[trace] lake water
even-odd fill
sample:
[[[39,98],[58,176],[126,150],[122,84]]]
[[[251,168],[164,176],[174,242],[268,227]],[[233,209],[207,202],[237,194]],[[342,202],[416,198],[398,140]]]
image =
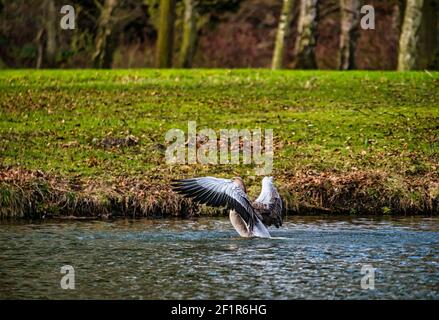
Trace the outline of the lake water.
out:
[[[289,217],[280,229],[272,229],[272,239],[247,239],[239,238],[227,219],[205,218],[190,220],[159,219],[155,220],[63,221],[55,220],[29,223],[0,222],[0,298],[61,299],[254,299],[403,299],[439,299],[439,218],[404,218],[394,219],[306,217]],[[59,284],[63,275],[59,272],[63,265],[71,265],[75,272],[75,290],[63,290]],[[373,277],[375,289],[366,289],[373,285],[370,280],[363,280],[366,288],[361,287],[362,277]],[[368,269],[362,275],[361,268],[370,264],[376,270]]]

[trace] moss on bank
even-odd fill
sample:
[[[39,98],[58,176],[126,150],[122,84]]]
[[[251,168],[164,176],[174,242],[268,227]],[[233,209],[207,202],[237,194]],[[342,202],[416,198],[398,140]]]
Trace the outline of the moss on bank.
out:
[[[249,185],[252,196],[259,192],[260,177],[255,176],[252,165],[193,165],[169,166],[164,162],[165,134],[169,129],[177,128],[187,132],[187,121],[196,121],[199,129],[243,129],[272,128],[275,136],[273,174],[285,199],[289,213],[408,214],[438,214],[439,103],[439,73],[348,72],[243,70],[197,70],[25,71],[0,71],[0,171],[1,215],[34,217],[75,215],[80,216],[115,216],[187,215],[200,214],[200,208],[172,193],[169,188],[169,181],[174,178],[209,175],[228,177],[241,175]],[[218,215],[221,211],[203,208],[202,212]]]

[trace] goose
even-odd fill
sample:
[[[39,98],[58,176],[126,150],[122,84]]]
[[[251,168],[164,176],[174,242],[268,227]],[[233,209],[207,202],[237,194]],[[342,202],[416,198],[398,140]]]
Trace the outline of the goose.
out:
[[[174,191],[182,195],[187,198],[192,198],[195,202],[215,207],[226,207],[229,211],[229,217],[232,225],[241,237],[252,237],[269,238],[271,237],[267,227],[273,225],[278,228],[282,225],[282,209],[283,205],[282,200],[273,182],[273,177],[264,177],[262,181],[262,189],[258,198],[253,202],[249,200],[244,182],[239,176],[232,179],[228,179],[212,177],[199,177],[197,178],[174,180],[171,185]]]

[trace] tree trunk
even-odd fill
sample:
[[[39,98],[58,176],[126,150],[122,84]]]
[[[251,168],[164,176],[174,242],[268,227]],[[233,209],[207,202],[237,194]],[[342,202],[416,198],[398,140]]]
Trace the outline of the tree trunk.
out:
[[[437,54],[437,50],[439,38],[438,22],[439,6],[439,0],[424,0],[424,4],[422,16],[422,23],[420,33],[419,40],[418,67],[420,69],[434,69],[436,63],[435,59]]]
[[[167,68],[172,67],[173,46],[174,34],[175,8],[175,0],[160,0],[160,14],[159,31],[157,43],[156,54],[156,66],[160,68]]]
[[[284,0],[279,22],[276,38],[275,46],[272,59],[272,69],[279,69],[283,68],[283,64],[285,48],[285,41],[289,34],[291,21],[293,4],[293,0]]]
[[[197,38],[196,15],[195,0],[184,0],[185,9],[184,16],[184,28],[183,33],[182,44],[180,50],[179,63],[179,67],[184,68],[191,68],[192,66],[193,57],[195,53]]]
[[[436,12],[437,16],[436,27],[436,41],[435,54],[434,59],[432,64],[434,69],[437,70],[439,70],[439,14],[437,10]],[[439,7],[439,1],[437,1]]]
[[[399,42],[398,69],[399,71],[412,70],[417,68],[418,53],[417,46],[418,48],[419,33],[422,22],[422,11],[424,0],[407,0],[405,11],[403,24]]]
[[[318,0],[301,0],[300,7],[300,11],[298,23],[298,34],[295,45],[295,51],[296,55],[295,64],[295,68],[306,69],[314,69],[317,67],[315,55],[315,48],[317,40],[318,7]]]
[[[46,36],[46,63],[47,67],[51,68],[55,67],[56,61],[56,31],[57,27],[56,22],[56,9],[55,5],[54,0],[46,0],[44,5],[46,12],[45,26]]]
[[[396,18],[399,25],[399,30],[398,28],[399,35],[402,31],[402,27],[404,19],[404,14],[406,6],[406,0],[397,0],[396,2],[397,12],[397,16]]]
[[[43,67],[44,48],[43,38],[44,32],[44,28],[41,28],[38,32],[35,41],[37,45],[37,53],[36,66],[35,64],[36,69],[41,69],[42,65]]]
[[[358,35],[358,31],[360,18],[360,0],[340,0],[341,20],[341,28],[339,40],[339,70],[346,70],[355,69],[355,55],[356,43]]]
[[[98,28],[96,33],[95,42],[95,49],[92,57],[93,61],[94,67],[99,68],[109,68],[111,67],[114,48],[113,43],[113,37],[112,33],[113,29],[112,16],[114,10],[117,5],[117,0],[105,0],[98,22]]]

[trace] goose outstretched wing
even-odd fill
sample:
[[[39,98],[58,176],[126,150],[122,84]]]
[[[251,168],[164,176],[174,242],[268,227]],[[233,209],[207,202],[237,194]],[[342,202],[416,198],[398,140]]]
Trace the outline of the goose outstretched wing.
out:
[[[253,205],[255,212],[265,225],[270,226],[273,224],[278,228],[282,225],[282,211],[283,205],[282,200],[273,182],[273,177],[264,177],[262,184],[262,189],[260,194],[258,198],[254,201]]]
[[[235,210],[243,219],[250,230],[252,230],[255,222],[255,214],[251,203],[247,195],[243,189],[232,181],[233,180],[211,177],[202,177],[197,178],[178,180],[174,180],[172,184],[173,190],[199,203],[205,204],[216,207],[224,207]]]

